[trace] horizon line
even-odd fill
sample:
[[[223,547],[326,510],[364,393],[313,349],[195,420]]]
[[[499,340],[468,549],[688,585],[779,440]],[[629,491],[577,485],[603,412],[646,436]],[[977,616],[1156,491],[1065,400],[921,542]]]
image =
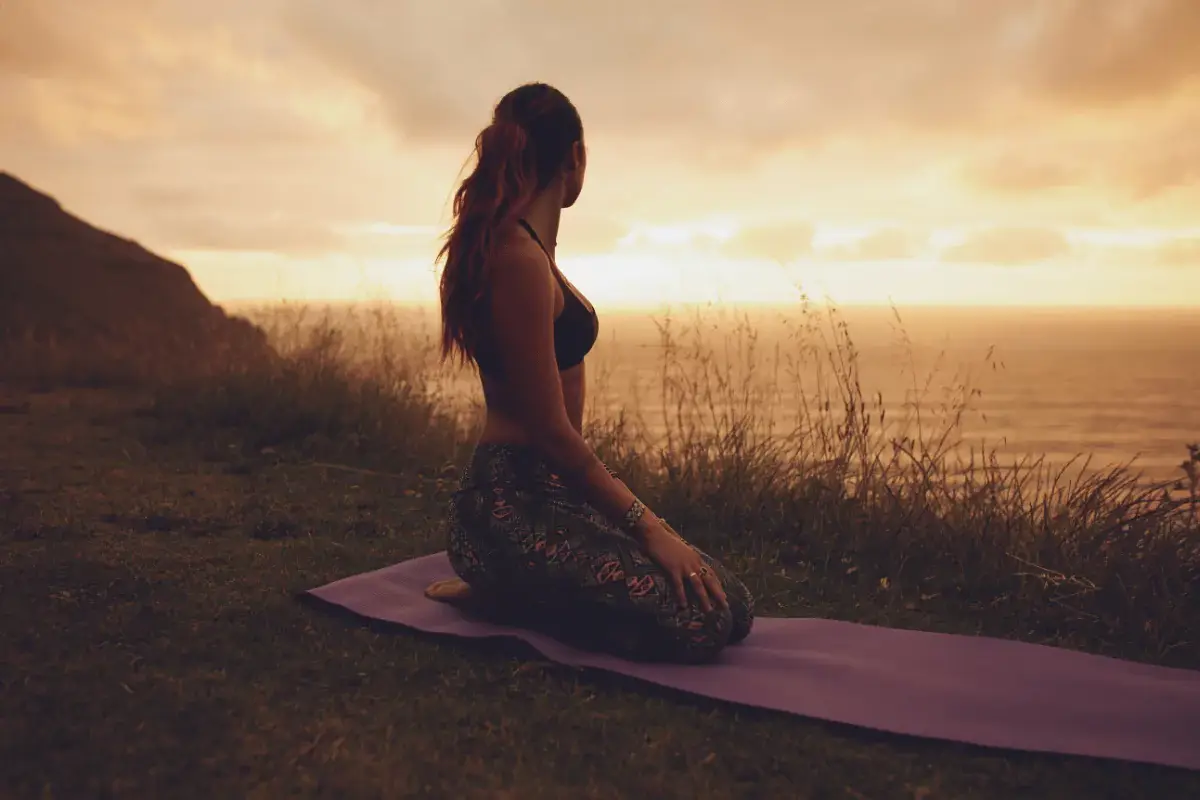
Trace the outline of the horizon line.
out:
[[[946,311],[963,310],[1110,311],[1200,312],[1200,303],[1187,305],[1145,303],[1141,304],[1089,303],[1068,304],[1056,303],[999,303],[977,302],[956,303],[890,302],[839,302],[833,299],[820,299],[810,298],[807,305],[820,307],[831,306],[841,309],[876,309],[903,308]],[[384,306],[403,308],[437,310],[439,303],[435,300],[416,301],[384,298],[328,298],[296,297],[266,297],[260,298],[212,299],[213,304],[224,307],[302,306]],[[745,301],[709,301],[703,302],[681,301],[649,304],[615,305],[600,303],[593,303],[597,310],[613,313],[649,313],[681,309],[795,310],[805,305],[799,301],[776,303]]]

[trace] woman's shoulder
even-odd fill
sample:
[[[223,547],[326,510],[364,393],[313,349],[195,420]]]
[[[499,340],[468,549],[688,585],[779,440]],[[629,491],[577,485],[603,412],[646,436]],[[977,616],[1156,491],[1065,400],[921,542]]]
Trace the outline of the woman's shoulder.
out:
[[[498,231],[491,255],[492,267],[489,271],[492,280],[498,282],[507,280],[522,283],[544,281],[554,276],[549,260],[539,246],[529,237],[521,232],[515,225],[510,228]]]
[[[531,257],[536,261],[547,261],[545,254],[539,245],[515,222],[498,228],[494,234],[494,253],[518,257]]]

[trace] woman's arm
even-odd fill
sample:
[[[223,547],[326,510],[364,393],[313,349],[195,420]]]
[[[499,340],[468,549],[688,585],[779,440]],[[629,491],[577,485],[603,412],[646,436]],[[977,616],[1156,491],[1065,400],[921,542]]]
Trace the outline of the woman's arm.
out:
[[[574,429],[582,435],[583,414],[586,403],[586,376],[585,363],[581,361],[579,365],[561,373],[564,399],[568,416]],[[606,465],[608,473],[624,485],[614,470]]]
[[[583,414],[586,401],[586,376],[585,365],[582,361],[579,365],[561,373],[561,382],[567,414],[574,429],[582,434]]]

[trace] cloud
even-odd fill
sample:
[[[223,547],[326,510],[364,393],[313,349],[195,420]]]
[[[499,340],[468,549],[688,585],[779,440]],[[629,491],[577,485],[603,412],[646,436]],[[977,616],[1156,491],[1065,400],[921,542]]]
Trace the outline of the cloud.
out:
[[[1042,4],[1045,34],[1039,40],[1036,54],[1040,87],[1059,100],[1079,106],[1102,107],[1168,95],[1200,82],[1200,5],[1193,0],[1078,0],[1066,3]]]
[[[1196,125],[1200,125],[1200,115],[1193,115],[1186,123],[1177,126],[1165,135],[1148,137],[1139,144],[1133,153],[1127,148],[1123,154],[1113,154],[1109,175],[1109,183],[1124,187],[1137,198],[1151,197],[1170,190],[1200,184],[1200,138],[1196,134]]]
[[[113,74],[112,53],[85,40],[80,35],[86,28],[57,24],[52,4],[19,0],[0,7],[0,66],[4,73],[37,78],[53,78],[62,76],[102,78]],[[111,10],[120,16],[123,10],[117,1]]]
[[[377,0],[105,0],[0,0],[0,145],[6,168],[51,190],[84,216],[167,248],[179,242],[280,247],[298,252],[335,245],[327,230],[374,219],[421,225],[443,222],[455,175],[497,97],[523,80],[545,80],[563,87],[582,111],[594,157],[581,205],[563,216],[563,254],[608,252],[626,228],[682,223],[731,212],[749,221],[794,217],[852,229],[881,218],[923,230],[990,226],[1189,226],[1200,208],[1200,94],[1196,21],[1200,6],[1189,0],[1014,0],[1004,3],[744,0],[665,0],[650,4],[615,0],[604,6],[532,0],[382,3]],[[811,253],[811,228],[744,232],[724,246],[698,235],[692,246],[784,261]],[[899,256],[920,245],[883,232],[843,249],[845,258]],[[1062,248],[1050,235],[1039,247],[991,244],[1004,261]],[[387,248],[386,240],[346,245]]]
[[[1165,266],[1178,267],[1200,267],[1200,237],[1175,239],[1161,246],[1155,254],[1155,262]]]
[[[1032,157],[1022,154],[1006,153],[967,164],[963,171],[963,176],[969,184],[990,191],[1015,194],[1045,191],[1085,183],[1089,177],[1083,165],[1047,158]]]
[[[65,134],[83,129],[131,136],[194,99],[207,77],[222,78],[227,93],[243,82],[259,83],[274,70],[316,84],[340,81],[344,92],[372,97],[397,132],[410,143],[468,140],[485,123],[495,99],[518,83],[534,79],[555,82],[578,102],[590,130],[615,139],[655,139],[716,165],[791,146],[910,132],[940,138],[1040,126],[1079,107],[1103,110],[1114,104],[1163,97],[1187,88],[1200,72],[1200,6],[1189,0],[1015,0],[1009,3],[948,3],[938,0],[883,4],[854,0],[834,5],[818,0],[746,0],[738,5],[716,0],[613,1],[604,7],[536,0],[380,3],[375,0],[216,0],[200,5],[182,0],[108,0],[101,8],[64,0],[9,0],[0,11],[0,69],[11,76],[0,85],[0,99],[19,100],[30,123]],[[233,124],[249,111],[245,103],[240,111],[214,115]]]
[[[898,228],[887,228],[872,233],[852,243],[832,248],[827,255],[831,258],[846,261],[862,261],[873,260],[877,261],[906,259],[914,256],[917,250],[913,235],[908,231]]]
[[[18,0],[0,5],[0,101],[5,105],[7,121],[0,130],[6,137],[39,136],[73,144],[92,137],[132,139],[154,128],[160,107],[163,73],[187,31],[173,31],[164,21],[160,6],[148,0],[114,0],[101,4],[66,3],[61,0]]]
[[[432,265],[443,243],[443,230],[436,226],[397,225],[389,223],[378,222],[366,224],[350,224],[337,226],[336,231],[341,236],[340,243],[342,252],[349,255],[374,259],[413,261],[422,261]]]
[[[315,79],[311,60],[287,45],[274,20],[278,14],[278,0],[212,0],[201,5],[181,0],[107,0],[102,4],[81,4],[64,0],[19,0],[0,4],[0,100],[6,112],[0,126],[0,136],[10,139],[49,139],[68,146],[104,140],[144,142],[164,138],[205,142],[207,146],[250,147],[308,141],[332,127],[319,79]],[[304,97],[298,97],[294,87],[303,86]]]
[[[871,123],[884,132],[907,128],[932,136],[1038,122],[1037,115],[1162,97],[1189,85],[1200,71],[1200,7],[1191,0],[1027,0],[1005,3],[947,3],[942,0],[909,0],[903,3],[748,0],[735,4],[713,0],[648,3],[611,0],[599,14],[594,6],[537,0],[462,0],[454,4],[382,4],[368,0],[300,0],[288,6],[284,21],[295,39],[348,78],[378,94],[399,133],[412,141],[469,136],[484,124],[495,100],[508,89],[530,79],[549,80],[575,98],[588,124],[613,135],[687,137],[701,150],[739,142],[769,149],[863,131]]]
[[[734,258],[762,259],[787,263],[810,254],[812,250],[814,231],[813,225],[800,221],[747,227],[740,230],[732,237],[722,243],[719,249],[724,255]]]
[[[942,254],[942,261],[965,263],[983,263],[1005,265],[1018,265],[1046,261],[1068,254],[1071,248],[1063,233],[1054,230],[1034,228],[994,228],[976,233],[957,245],[947,248]]]
[[[606,134],[690,139],[699,148],[746,141],[768,149],[792,142],[809,142],[874,121],[889,128],[905,124],[926,128],[964,123],[995,113],[988,107],[1013,77],[1014,53],[1007,40],[1028,14],[1017,4],[947,4],[938,0],[916,0],[903,4],[750,1],[737,4],[707,0],[646,4],[629,0],[612,0],[600,14],[592,6],[535,0],[388,5],[352,0],[337,4],[308,0],[288,6],[287,25],[298,40],[350,79],[378,93],[398,131],[410,141],[469,136],[485,124],[492,105],[507,89],[533,78],[556,83],[578,102],[587,124]]]
[[[959,176],[969,187],[1000,195],[1031,195],[1064,188],[1098,189],[1125,200],[1143,200],[1177,189],[1200,184],[1200,138],[1195,133],[1200,127],[1200,113],[1190,110],[1155,120],[1136,118],[1097,126],[1093,131],[1046,135],[1014,133],[1010,142],[990,152],[968,159],[959,170]],[[1200,108],[1200,98],[1198,94],[1195,108]]]
[[[596,254],[611,252],[629,231],[628,225],[613,217],[600,214],[587,213],[572,209],[563,214],[558,235],[558,247],[557,252],[563,255]]]
[[[161,213],[151,218],[148,229],[149,234],[160,240],[170,242],[172,248],[201,251],[249,251],[270,252],[295,256],[323,255],[343,249],[346,239],[332,227],[314,224],[310,221],[276,215],[239,216],[224,214],[173,211]]]

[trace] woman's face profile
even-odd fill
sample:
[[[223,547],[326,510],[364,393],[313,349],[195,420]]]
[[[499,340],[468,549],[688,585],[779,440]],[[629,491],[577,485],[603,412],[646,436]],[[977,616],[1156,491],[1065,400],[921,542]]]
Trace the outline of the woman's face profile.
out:
[[[564,193],[563,208],[570,208],[577,200],[583,188],[586,169],[586,149],[581,140],[572,146],[572,150],[564,176]]]

